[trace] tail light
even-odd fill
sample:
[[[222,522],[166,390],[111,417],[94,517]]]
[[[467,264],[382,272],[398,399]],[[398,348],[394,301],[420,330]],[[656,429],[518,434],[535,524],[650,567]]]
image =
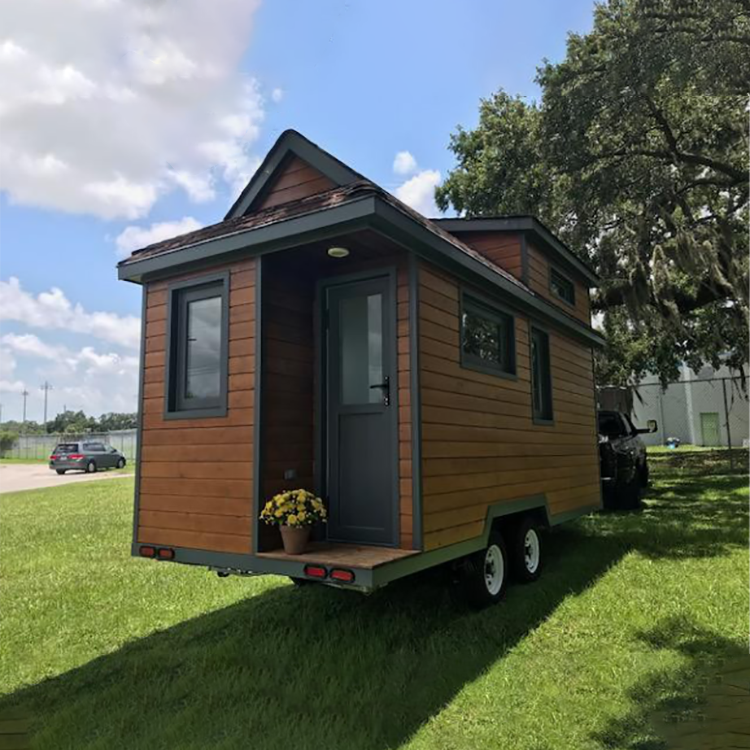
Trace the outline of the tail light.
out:
[[[306,565],[304,569],[304,573],[309,577],[324,579],[327,575],[327,571],[325,567],[314,565]]]
[[[158,555],[159,559],[170,560],[174,559],[175,554],[173,549],[165,548],[160,548],[158,551]]]
[[[152,546],[141,546],[139,549],[139,554],[144,557],[153,558],[156,554],[156,548]]]
[[[348,583],[352,583],[355,579],[355,575],[353,571],[344,569],[333,569],[330,573],[330,579],[338,581]]]
[[[81,454],[70,454],[66,457],[71,460],[82,460],[85,456]]]
[[[57,455],[54,454],[49,456],[49,460],[54,460],[58,459],[58,455]]]

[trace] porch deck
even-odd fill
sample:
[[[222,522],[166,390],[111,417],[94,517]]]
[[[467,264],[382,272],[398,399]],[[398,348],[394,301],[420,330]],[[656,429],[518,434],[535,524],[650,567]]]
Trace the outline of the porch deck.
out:
[[[393,561],[414,555],[419,554],[419,550],[408,550],[376,546],[372,546],[338,543],[312,542],[309,546],[309,551],[300,555],[290,555],[279,549],[268,552],[257,553],[257,558],[262,558],[295,562],[368,569],[372,569]]]

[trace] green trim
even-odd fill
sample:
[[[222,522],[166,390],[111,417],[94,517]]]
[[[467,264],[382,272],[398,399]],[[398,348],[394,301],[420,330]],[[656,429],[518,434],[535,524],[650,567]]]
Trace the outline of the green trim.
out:
[[[229,219],[244,215],[250,211],[256,199],[261,196],[272,181],[278,169],[294,154],[320,172],[338,186],[350,183],[363,178],[359,174],[294,130],[290,129],[283,132],[272,147],[248,184],[227,213],[224,219]]]
[[[494,231],[516,231],[530,234],[532,238],[559,256],[559,260],[582,276],[593,286],[598,286],[601,278],[587,264],[582,261],[540,221],[532,216],[519,216],[500,218],[474,218],[468,219],[442,218],[430,219],[449,232]]]

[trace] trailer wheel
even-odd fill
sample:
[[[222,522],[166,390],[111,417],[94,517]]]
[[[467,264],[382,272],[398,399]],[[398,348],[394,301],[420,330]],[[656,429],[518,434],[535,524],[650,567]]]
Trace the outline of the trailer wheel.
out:
[[[526,517],[521,519],[512,531],[512,536],[510,542],[509,557],[510,566],[515,579],[522,583],[532,582],[538,578],[541,572],[542,564],[542,551],[541,536],[538,528],[531,517]]]
[[[463,563],[462,576],[462,587],[464,595],[470,606],[476,609],[480,609],[496,603],[503,597],[507,583],[507,555],[504,542],[501,536],[496,533],[491,533],[488,548],[466,558]]]

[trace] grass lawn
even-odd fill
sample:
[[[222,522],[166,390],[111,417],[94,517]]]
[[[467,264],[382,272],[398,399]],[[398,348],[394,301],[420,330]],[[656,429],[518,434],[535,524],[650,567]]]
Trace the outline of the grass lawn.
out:
[[[26,465],[41,464],[48,464],[48,458],[4,458],[0,458],[0,465],[7,464],[22,464]]]
[[[312,586],[298,589],[279,577],[219,579],[205,570],[130,558],[132,481],[94,482],[56,489],[1,495],[2,560],[0,596],[0,713],[21,706],[33,720],[35,747],[62,749],[249,748],[295,750],[385,750],[389,748],[555,750],[662,747],[653,730],[655,715],[689,712],[700,696],[707,669],[720,660],[746,652],[748,596],[747,477],[672,478],[661,476],[642,514],[590,516],[554,532],[547,541],[548,566],[540,582],[510,589],[502,605],[474,614],[451,597],[438,571],[396,583],[368,597]]]

